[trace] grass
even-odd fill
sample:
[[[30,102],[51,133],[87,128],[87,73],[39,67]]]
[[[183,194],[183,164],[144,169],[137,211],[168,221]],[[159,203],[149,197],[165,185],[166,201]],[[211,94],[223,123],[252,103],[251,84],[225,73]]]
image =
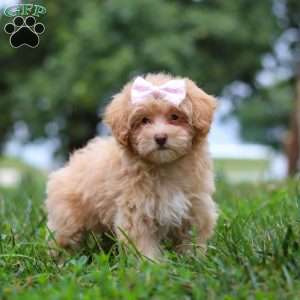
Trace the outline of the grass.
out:
[[[232,182],[236,183],[244,181],[258,181],[265,180],[267,174],[270,168],[270,162],[266,159],[215,159],[214,163],[216,172],[217,172],[224,176]]]
[[[270,164],[268,160],[262,159],[252,159],[254,160],[248,159],[215,159],[215,168],[218,170],[222,171],[227,170],[228,172],[241,171],[245,172],[245,170],[248,170],[258,172],[264,172],[268,169],[269,165]]]
[[[179,256],[172,252],[165,252],[166,258],[165,263],[157,264],[139,258],[134,251],[130,251],[125,255],[124,250],[116,251],[116,247],[105,253],[97,249],[97,243],[91,238],[83,252],[71,256],[64,253],[64,263],[58,263],[47,254],[48,247],[46,241],[47,231],[43,209],[44,189],[44,180],[42,176],[35,176],[31,173],[24,177],[19,187],[12,189],[0,189],[0,299],[45,299],[163,299],[289,299],[299,299],[300,291],[300,223],[300,187],[298,181],[257,185],[247,185],[231,186],[218,181],[216,197],[221,213],[216,233],[210,243],[207,256],[193,255]]]

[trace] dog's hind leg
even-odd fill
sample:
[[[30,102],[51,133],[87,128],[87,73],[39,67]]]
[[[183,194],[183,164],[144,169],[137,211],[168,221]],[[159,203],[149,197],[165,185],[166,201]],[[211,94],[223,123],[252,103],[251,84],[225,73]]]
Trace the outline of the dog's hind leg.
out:
[[[78,249],[81,243],[85,229],[85,222],[84,215],[81,209],[73,205],[70,205],[70,199],[61,198],[59,201],[55,198],[48,197],[46,202],[46,206],[48,211],[48,221],[47,225],[50,232],[50,245],[54,242],[52,237],[54,237],[55,243],[62,247],[66,249],[73,250]]]

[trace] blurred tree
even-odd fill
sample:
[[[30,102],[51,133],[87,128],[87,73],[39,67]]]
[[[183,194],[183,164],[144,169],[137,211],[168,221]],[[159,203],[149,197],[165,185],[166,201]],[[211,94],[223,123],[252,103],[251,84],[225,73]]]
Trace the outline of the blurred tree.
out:
[[[60,153],[65,155],[70,151],[81,146],[97,132],[98,115],[103,106],[120,87],[136,74],[163,71],[190,77],[210,93],[220,95],[224,87],[237,80],[244,82],[255,88],[255,76],[261,65],[261,55],[270,50],[276,36],[278,27],[277,19],[272,12],[272,1],[254,1],[250,0],[236,1],[209,0],[197,1],[130,0],[124,1],[113,0],[107,1],[94,0],[82,1],[53,0],[43,2],[49,12],[42,20],[46,26],[46,31],[41,37],[40,46],[36,49],[11,49],[8,44],[8,36],[0,35],[0,62],[2,74],[0,81],[1,93],[1,118],[0,138],[2,146],[16,121],[25,122],[30,134],[29,139],[58,137],[61,143]],[[8,20],[4,16],[1,20],[1,27]]]
[[[241,133],[245,140],[262,143],[270,145],[276,149],[282,148],[282,139],[288,127],[293,94],[290,86],[287,82],[283,82],[275,86],[261,88],[257,91],[251,93],[238,107],[238,115],[241,121]]]
[[[273,53],[268,55],[268,59],[273,63],[269,70],[269,74],[272,74],[272,79],[267,86],[263,87],[257,82],[253,90],[237,109],[241,122],[242,134],[245,139],[257,142],[266,142],[277,148],[284,148],[288,158],[288,174],[293,175],[300,171],[300,1],[294,0],[275,0],[274,5],[275,13],[278,19],[280,30],[279,36],[273,47]]]

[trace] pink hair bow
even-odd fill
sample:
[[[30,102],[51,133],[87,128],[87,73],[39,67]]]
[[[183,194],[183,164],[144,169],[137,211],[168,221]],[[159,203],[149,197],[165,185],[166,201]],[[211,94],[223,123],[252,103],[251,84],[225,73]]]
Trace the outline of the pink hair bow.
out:
[[[184,80],[171,80],[160,86],[156,86],[141,77],[137,77],[133,83],[131,90],[131,100],[133,104],[137,104],[142,103],[150,97],[160,98],[167,101],[176,106],[177,106],[185,99],[186,95],[186,89]]]

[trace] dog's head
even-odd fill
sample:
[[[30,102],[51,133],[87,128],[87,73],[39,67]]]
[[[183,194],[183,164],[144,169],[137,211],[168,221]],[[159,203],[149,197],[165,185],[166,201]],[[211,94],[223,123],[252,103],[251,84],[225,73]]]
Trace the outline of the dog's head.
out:
[[[139,103],[133,103],[132,98],[132,83],[127,84],[119,94],[115,95],[112,101],[108,106],[105,113],[105,121],[111,128],[113,134],[119,143],[132,151],[145,160],[158,164],[170,162],[175,160],[187,154],[192,148],[194,144],[205,138],[209,131],[216,102],[214,98],[203,91],[190,79],[184,79],[186,94],[184,99],[177,105],[153,95],[151,95]],[[170,76],[163,74],[149,74],[144,79],[155,86],[160,86],[174,79]]]

